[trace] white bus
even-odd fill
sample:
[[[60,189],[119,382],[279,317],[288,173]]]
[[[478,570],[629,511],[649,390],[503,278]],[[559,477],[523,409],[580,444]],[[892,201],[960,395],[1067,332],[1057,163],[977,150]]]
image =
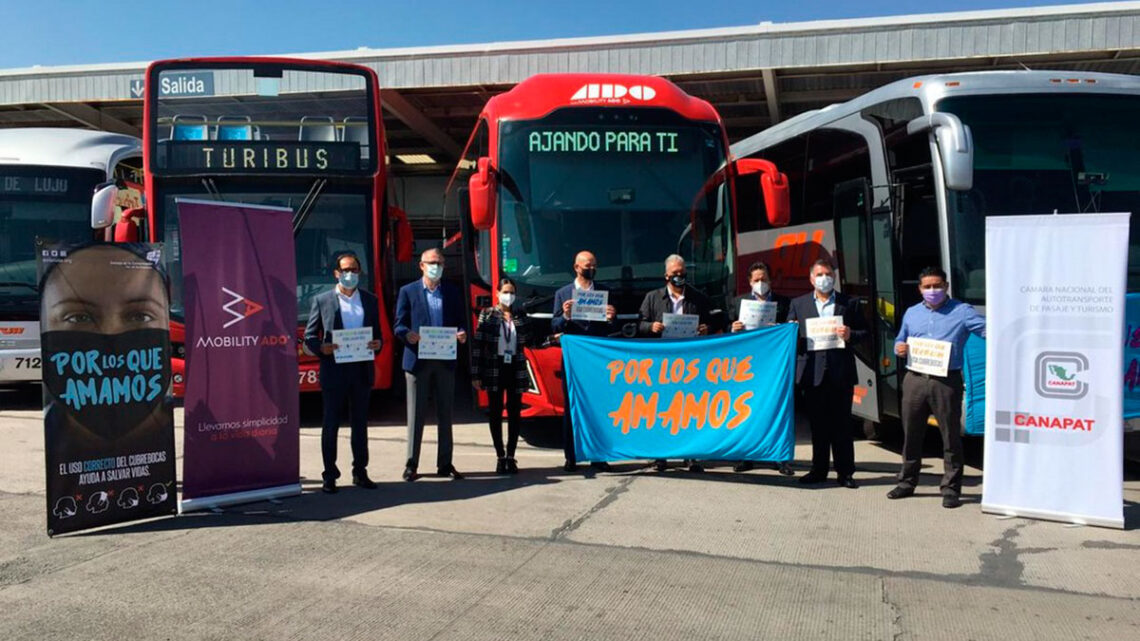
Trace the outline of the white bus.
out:
[[[984,217],[991,215],[1140,211],[1140,77],[1065,71],[995,71],[914,77],[886,85],[849,102],[802,114],[733,145],[735,158],[762,157],[776,163],[790,180],[791,216],[788,226],[772,229],[763,212],[739,210],[739,261],[765,260],[772,268],[775,290],[794,295],[808,290],[808,268],[821,255],[837,262],[841,290],[862,299],[873,339],[858,347],[859,380],[852,411],[873,426],[898,421],[900,371],[892,342],[905,309],[918,301],[917,274],[926,265],[940,266],[949,274],[951,294],[985,310]],[[1128,291],[1140,291],[1140,223],[1134,214],[1130,234]],[[1057,270],[1064,270],[1066,261],[1079,259],[1079,252],[1057,259]],[[743,203],[763,202],[745,197]]]
[[[93,195],[97,187],[109,181],[141,184],[141,141],[134,137],[89,130],[50,128],[0,129],[0,385],[40,381],[39,302],[36,262],[36,238],[70,241],[80,241],[103,237],[105,231],[92,229]],[[116,197],[122,207],[141,207],[141,191],[128,188]]]

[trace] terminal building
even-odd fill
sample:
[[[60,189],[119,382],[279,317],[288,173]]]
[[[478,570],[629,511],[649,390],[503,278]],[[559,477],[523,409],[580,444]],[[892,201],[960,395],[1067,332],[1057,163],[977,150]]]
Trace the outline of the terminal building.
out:
[[[724,120],[732,143],[801,113],[848,100],[892,81],[922,74],[1001,69],[1046,69],[1078,72],[1140,73],[1140,2],[1111,2],[1047,7],[775,24],[615,36],[396,49],[375,49],[289,54],[306,58],[347,61],[371,67],[378,73],[390,154],[391,200],[409,213],[419,239],[433,243],[455,231],[457,222],[444,219],[442,200],[443,188],[485,101],[533,74],[556,72],[608,72],[666,76],[688,93],[711,101]],[[0,70],[0,127],[84,127],[141,136],[143,80],[146,62]]]

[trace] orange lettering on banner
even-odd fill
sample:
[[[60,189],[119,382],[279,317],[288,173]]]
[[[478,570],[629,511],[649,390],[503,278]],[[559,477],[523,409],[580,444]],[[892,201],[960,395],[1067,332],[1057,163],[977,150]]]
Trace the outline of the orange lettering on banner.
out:
[[[715,384],[721,382],[745,382],[752,379],[753,375],[750,371],[750,365],[751,355],[738,360],[736,357],[712,359],[706,371],[706,379],[710,382]]]
[[[674,395],[668,408],[663,412],[659,413],[659,417],[662,421],[662,427],[668,427],[671,434],[676,435],[680,429],[680,425],[682,416],[683,400],[684,393],[678,390]]]
[[[751,408],[748,402],[755,394],[749,390],[736,398],[733,405],[736,415],[727,425],[727,429],[731,430],[737,427],[746,421],[751,416]]]
[[[709,409],[709,422],[712,428],[718,429],[723,425],[727,419],[731,404],[731,395],[727,390],[722,390],[717,392],[713,398],[712,403]]]
[[[682,414],[681,428],[688,429],[691,419],[696,419],[696,429],[700,430],[704,427],[708,413],[709,392],[702,392],[699,400],[692,394],[686,394]],[[672,431],[675,435],[676,430]]]
[[[606,365],[610,372],[610,383],[611,385],[615,383],[618,377],[624,368],[624,363],[619,360],[614,360]]]

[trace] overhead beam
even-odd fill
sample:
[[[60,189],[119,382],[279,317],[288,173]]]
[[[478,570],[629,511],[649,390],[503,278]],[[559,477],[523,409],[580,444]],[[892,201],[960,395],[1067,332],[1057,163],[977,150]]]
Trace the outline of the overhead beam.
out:
[[[85,103],[42,103],[43,107],[77,122],[99,130],[128,135],[141,138],[142,134],[138,128],[124,121],[108,115]]]
[[[780,122],[781,119],[780,114],[779,99],[776,80],[774,70],[770,68],[761,69],[765,97],[768,107],[770,121],[773,125]]]
[[[381,89],[381,102],[385,110],[393,115],[439,149],[450,155],[453,160],[461,157],[463,148],[443,130],[417,108],[412,105],[396,90]]]

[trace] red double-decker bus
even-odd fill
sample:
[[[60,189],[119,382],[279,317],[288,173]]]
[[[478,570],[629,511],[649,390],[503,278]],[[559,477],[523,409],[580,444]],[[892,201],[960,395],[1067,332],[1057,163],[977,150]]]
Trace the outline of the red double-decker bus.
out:
[[[377,292],[384,347],[376,360],[376,388],[389,388],[393,382],[394,344],[390,327],[392,296],[389,274],[397,242],[410,254],[411,228],[387,206],[386,147],[376,73],[366,67],[334,62],[277,58],[204,58],[157,61],[147,69],[144,92],[144,154],[146,209],[133,210],[117,224],[116,239],[142,238],[165,243],[170,262],[175,394],[184,390],[184,342],[180,230],[176,197],[290,207],[293,211],[300,338],[314,296],[332,286],[332,260],[340,251],[354,251],[362,259],[361,287]],[[319,390],[316,358],[301,351],[299,375],[302,392]]]
[[[752,197],[767,199],[764,209],[777,225],[787,213],[786,183],[773,164],[757,159],[730,163],[726,133],[716,110],[708,102],[688,95],[670,81],[658,77],[609,74],[546,74],[533,77],[487,102],[447,188],[447,213],[461,220],[461,245],[471,314],[492,302],[493,283],[507,275],[516,282],[518,300],[531,319],[552,319],[554,292],[574,279],[573,264],[577,252],[590,249],[598,259],[597,280],[610,288],[609,301],[618,310],[614,335],[635,335],[638,308],[647,291],[664,286],[664,259],[672,253],[686,258],[689,282],[723,304],[747,281],[736,263],[734,181],[755,181]],[[564,412],[561,354],[556,339],[526,350],[532,385],[523,397],[524,417],[557,416]]]

